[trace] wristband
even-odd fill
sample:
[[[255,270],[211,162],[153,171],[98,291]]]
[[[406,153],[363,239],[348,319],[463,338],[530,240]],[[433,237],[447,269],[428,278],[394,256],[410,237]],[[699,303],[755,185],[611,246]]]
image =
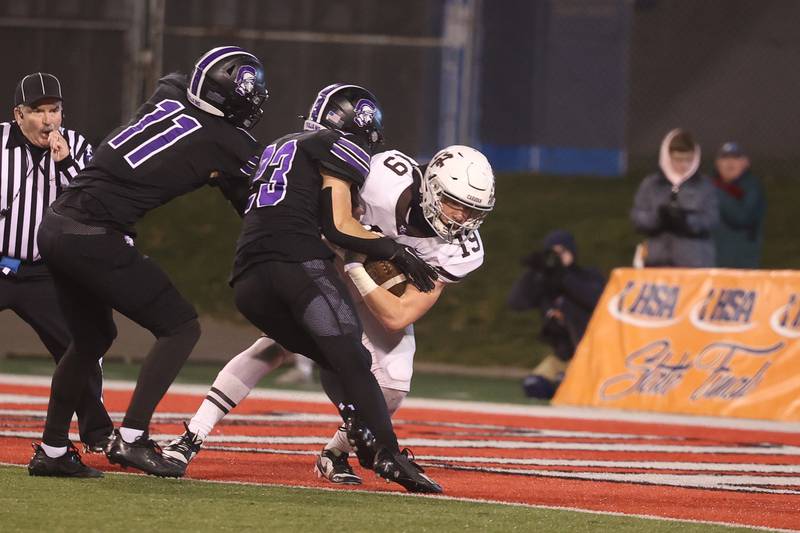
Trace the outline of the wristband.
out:
[[[358,265],[346,271],[361,296],[363,297],[379,287],[372,279],[361,264],[356,264]]]

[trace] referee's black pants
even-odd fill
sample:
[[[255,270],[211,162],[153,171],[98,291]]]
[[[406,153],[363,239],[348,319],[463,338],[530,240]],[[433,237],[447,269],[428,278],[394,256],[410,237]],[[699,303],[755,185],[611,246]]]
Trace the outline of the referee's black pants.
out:
[[[58,363],[67,349],[70,339],[67,326],[59,307],[54,282],[44,264],[31,266],[23,265],[17,277],[0,275],[0,311],[8,309],[12,311],[32,327],[54,359]],[[102,369],[98,361],[90,369],[86,388],[79,398],[76,410],[81,441],[91,445],[95,444],[111,433],[113,426],[102,400]]]
[[[382,392],[371,370],[372,357],[362,343],[362,327],[351,298],[331,260],[315,259],[300,263],[272,261],[255,264],[249,268],[234,281],[235,298],[238,309],[249,321],[289,351],[302,354],[314,360],[337,377],[342,397],[336,400],[353,406],[359,419],[371,430],[380,444],[397,451],[397,441]]]
[[[130,404],[122,423],[124,427],[147,431],[153,412],[197,342],[200,332],[195,309],[178,292],[164,272],[151,260],[126,243],[122,234],[109,229],[85,225],[51,211],[43,218],[38,237],[39,248],[53,275],[60,305],[73,340],[54,372],[43,441],[53,447],[67,444],[70,419],[87,384],[91,369],[111,345],[117,334],[112,317],[113,308],[153,333],[157,341],[144,360]]]

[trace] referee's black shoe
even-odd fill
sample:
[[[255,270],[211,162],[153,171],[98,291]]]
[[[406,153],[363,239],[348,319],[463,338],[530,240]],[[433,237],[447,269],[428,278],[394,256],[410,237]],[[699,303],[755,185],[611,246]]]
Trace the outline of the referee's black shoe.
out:
[[[72,443],[68,445],[66,453],[59,457],[55,458],[48,457],[40,444],[33,443],[34,454],[31,459],[28,466],[29,475],[34,476],[68,477],[83,478],[98,478],[103,477],[103,473],[99,470],[86,465],[82,462],[78,451]]]
[[[395,482],[403,486],[408,492],[436,494],[443,493],[443,489],[439,484],[423,473],[425,471],[413,459],[413,455],[407,448],[400,452],[392,452],[385,448],[381,448],[376,455],[374,469],[377,475],[389,481]]]
[[[159,446],[145,434],[141,435],[132,443],[126,442],[121,436],[118,429],[115,429],[110,445],[106,450],[106,456],[110,463],[119,465],[124,468],[131,467],[141,470],[148,474],[161,477],[183,477],[185,470],[185,465],[180,465],[173,460],[163,455]]]

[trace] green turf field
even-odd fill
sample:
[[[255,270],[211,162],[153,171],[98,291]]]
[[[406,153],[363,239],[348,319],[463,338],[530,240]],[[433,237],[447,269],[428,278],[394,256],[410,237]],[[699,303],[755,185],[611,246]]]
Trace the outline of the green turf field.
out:
[[[416,372],[413,379],[411,398],[428,398],[528,404],[545,404],[546,402],[528,399],[523,396],[519,378],[497,378],[478,376],[463,376]],[[47,375],[52,375],[54,366],[51,360],[43,357],[15,357],[11,358],[0,358],[0,373]],[[223,364],[186,363],[175,383],[197,384],[210,386]],[[125,363],[121,361],[106,361],[104,365],[104,375],[106,379],[136,380],[140,366],[134,363]],[[279,369],[263,379],[259,386],[273,388],[297,390],[320,391],[319,383],[304,385],[286,385],[275,382],[287,370]]]
[[[109,474],[101,480],[76,480],[29,477],[23,467],[0,467],[0,530],[7,532],[205,531],[336,532],[484,532],[533,531],[541,533],[616,531],[621,532],[692,532],[703,533],[749,531],[744,528],[734,528],[502,505],[441,500],[429,498],[376,494],[212,483],[184,480],[162,480],[141,475]]]

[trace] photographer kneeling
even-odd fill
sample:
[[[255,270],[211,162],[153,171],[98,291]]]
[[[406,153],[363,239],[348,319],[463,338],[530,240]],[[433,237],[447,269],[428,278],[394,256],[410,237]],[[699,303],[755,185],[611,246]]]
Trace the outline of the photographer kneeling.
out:
[[[515,283],[508,297],[508,305],[514,311],[524,311],[537,308],[541,311],[543,322],[539,338],[553,348],[553,354],[547,355],[523,382],[524,393],[530,398],[551,399],[562,380],[568,363],[572,357],[604,288],[605,279],[596,269],[580,267],[577,263],[577,248],[573,235],[566,230],[554,230],[545,237],[542,248],[523,258],[522,264],[528,268]]]

